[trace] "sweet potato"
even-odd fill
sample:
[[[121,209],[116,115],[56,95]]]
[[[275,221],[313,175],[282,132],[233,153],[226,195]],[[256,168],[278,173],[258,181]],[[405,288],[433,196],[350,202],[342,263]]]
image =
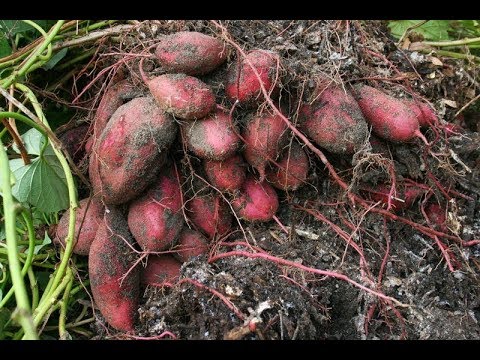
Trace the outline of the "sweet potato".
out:
[[[97,232],[98,226],[103,220],[104,211],[103,206],[98,200],[92,199],[89,205],[89,198],[79,201],[79,206],[76,212],[75,233],[75,239],[76,243],[72,251],[76,254],[85,256],[89,254],[89,250]],[[70,210],[67,210],[62,216],[57,226],[55,240],[64,246],[65,246],[65,239],[68,233]]]
[[[246,164],[241,156],[236,154],[222,161],[209,160],[204,162],[204,168],[208,179],[212,185],[221,191],[234,192],[240,189],[246,177]]]
[[[420,137],[423,141],[427,142],[419,130],[419,123],[414,111],[402,101],[384,93],[381,91],[369,86],[360,84],[356,84],[353,88],[352,92],[360,107],[367,121],[372,127],[373,131],[382,138],[394,142],[407,142],[416,137]]]
[[[192,222],[198,229],[206,234],[209,238],[213,238],[217,233],[219,236],[223,235],[229,231],[231,227],[232,217],[228,205],[217,195],[208,194],[208,195],[196,197],[187,202],[186,207],[187,211],[187,215]]]
[[[87,140],[85,144],[85,151],[87,155],[91,155],[90,154],[93,148],[94,138],[94,137],[92,134]]]
[[[167,283],[172,284],[176,283],[178,280],[180,275],[181,263],[171,255],[167,254],[160,255],[149,255],[147,265],[142,273],[141,280],[141,284],[145,286],[147,285],[160,286]]]
[[[94,126],[94,137],[95,141],[99,138],[106,125],[113,114],[119,107],[132,98],[139,95],[138,91],[130,81],[125,79],[117,82],[108,88],[105,92],[98,106],[93,120]]]
[[[146,81],[147,86],[161,108],[165,111],[180,119],[191,120],[201,119],[214,110],[216,106],[215,101],[215,97],[211,89],[202,81],[194,77],[183,74],[165,74]]]
[[[109,324],[114,328],[121,331],[133,331],[139,301],[140,267],[134,265],[137,259],[137,255],[128,244],[133,245],[134,241],[129,231],[126,220],[118,208],[112,206],[107,209],[105,216],[98,229],[95,238],[90,247],[88,267],[93,297],[98,308]]]
[[[189,75],[203,75],[212,71],[224,62],[228,56],[223,42],[213,37],[198,32],[190,31],[181,31],[162,37],[156,47],[155,54],[159,62],[165,71],[173,73],[183,73]]]
[[[112,116],[94,148],[90,160],[89,174],[95,194],[101,193],[106,204],[119,204],[127,202],[139,195],[154,181],[165,159],[167,150],[175,139],[177,129],[177,125],[172,117],[161,110],[151,97],[138,97],[119,107]]]
[[[411,108],[415,115],[420,126],[421,127],[426,127],[438,124],[439,120],[434,111],[429,105],[423,102],[414,100],[404,100],[405,104],[406,104]]]
[[[352,154],[363,145],[367,138],[368,134],[368,128],[367,123],[358,104],[349,92],[345,92],[341,87],[331,86],[322,90],[316,99],[310,111],[303,115],[303,122],[301,118],[301,128],[315,143],[331,152],[339,154]]]
[[[275,187],[281,190],[287,191],[290,190],[295,190],[305,183],[309,168],[309,163],[308,156],[299,144],[295,142],[293,142],[291,147],[287,149],[278,162],[279,167],[272,165],[275,169],[268,169],[266,176],[267,180]]]
[[[190,258],[198,256],[203,254],[207,254],[209,250],[208,241],[200,232],[185,228],[179,236],[178,244],[177,244],[175,256],[182,262],[187,262]]]
[[[84,158],[86,151],[86,145],[88,138],[89,125],[84,124],[77,127],[70,129],[62,134],[59,138],[64,148],[71,158],[76,165]]]
[[[265,168],[269,160],[276,160],[280,152],[287,143],[287,126],[280,116],[274,115],[264,115],[262,116],[255,116],[249,120],[242,134],[245,144],[244,156],[247,162],[255,168],[259,173],[261,182],[265,177]]]
[[[214,160],[223,160],[231,156],[236,152],[240,145],[240,140],[236,134],[229,119],[229,115],[220,110],[201,120],[185,124],[184,126],[187,146],[194,154],[203,159]]]
[[[230,68],[227,74],[225,89],[227,97],[234,101],[238,100],[241,104],[253,105],[257,104],[263,100],[260,84],[262,83],[268,92],[272,91],[272,97],[276,95],[278,87],[277,88],[278,79],[277,79],[280,62],[278,55],[274,52],[262,50],[253,50],[248,53],[245,59],[242,59],[239,65],[238,61]],[[252,64],[259,74],[261,81],[261,83],[250,66],[246,59]]]
[[[446,223],[447,218],[446,213],[446,209],[438,204],[436,203],[431,203],[426,206],[425,210],[425,214],[426,214],[429,221],[430,221],[434,228],[444,232],[448,230]]]
[[[257,182],[253,177],[249,176],[243,184],[240,195],[232,201],[232,205],[238,215],[245,220],[250,221],[268,221],[272,219],[279,207],[279,203],[277,194],[274,188],[265,181],[263,182]]]
[[[182,206],[182,198],[180,185],[175,173],[174,169],[171,165],[168,169],[163,168],[159,177],[151,188],[142,196],[136,199],[130,204],[128,214],[128,224],[131,232],[144,251],[151,251],[156,252],[164,250],[168,248],[176,238],[182,229],[184,224],[183,214],[181,210]]]
[[[423,194],[424,194],[425,190],[419,187],[406,183],[397,185],[396,192],[396,196],[390,200],[393,207],[392,211],[400,210],[404,210],[410,208],[417,199]],[[379,201],[384,204],[388,204],[388,200],[390,189],[390,185],[384,184],[379,184],[373,189],[368,190],[370,195],[370,199],[376,202]]]

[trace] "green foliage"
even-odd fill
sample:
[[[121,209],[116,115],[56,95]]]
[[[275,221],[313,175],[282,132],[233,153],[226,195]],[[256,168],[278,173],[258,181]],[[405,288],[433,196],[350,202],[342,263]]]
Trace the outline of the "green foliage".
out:
[[[12,52],[12,50],[8,40],[3,34],[0,34],[0,58],[3,57],[10,55]]]
[[[52,241],[49,236],[47,232],[45,232],[44,239],[42,242],[42,244],[38,245],[35,246],[34,254],[38,254],[41,249],[47,245],[51,244],[52,242]]]
[[[450,38],[448,32],[451,27],[449,20],[430,20],[424,24],[410,31],[422,35],[425,40],[433,40],[431,41],[446,40]],[[390,29],[392,35],[398,39],[410,28],[416,25],[423,20],[395,20],[389,22],[388,26]]]
[[[43,212],[48,213],[57,212],[65,209],[69,206],[68,189],[65,175],[60,163],[49,143],[43,150],[45,143],[45,139],[36,129],[31,129],[22,136],[28,154],[33,155],[37,155],[30,164],[25,165],[22,159],[16,159],[10,160],[10,168],[16,180],[15,184],[12,189],[13,196],[20,202],[25,202]]]
[[[50,60],[45,63],[42,68],[46,70],[49,70],[55,67],[57,63],[63,59],[66,55],[68,51],[68,48],[63,48],[65,49],[62,49],[50,58]]]

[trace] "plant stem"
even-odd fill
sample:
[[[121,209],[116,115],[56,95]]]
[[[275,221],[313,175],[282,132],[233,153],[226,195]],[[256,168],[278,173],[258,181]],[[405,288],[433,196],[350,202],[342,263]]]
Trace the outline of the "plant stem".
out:
[[[17,304],[19,322],[24,330],[26,339],[39,339],[31,317],[29,301],[21,272],[17,251],[16,214],[16,206],[11,192],[10,177],[10,170],[7,155],[2,142],[0,140],[0,176],[2,188],[3,205],[5,221],[5,228],[7,243],[9,269],[11,274],[12,286],[14,290]]]
[[[74,245],[76,210],[78,206],[76,190],[74,179],[67,161],[63,154],[57,147],[55,141],[50,143],[60,163],[65,174],[68,189],[70,206],[68,235],[65,240],[66,245],[65,250],[61,252],[61,261],[58,267],[52,276],[50,289],[44,293],[37,308],[34,313],[34,323],[38,325],[46,313],[53,303],[52,299],[58,297],[58,290],[62,287],[65,280],[70,278],[69,274],[66,269],[72,253]],[[35,111],[37,116],[47,129],[51,131],[50,127],[45,117],[36,97],[29,88],[22,84],[16,84],[17,88],[24,92],[27,98],[31,103]]]
[[[52,28],[47,36],[43,42],[37,47],[35,49],[31,54],[29,58],[25,62],[25,63],[18,71],[14,71],[14,73],[5,79],[1,85],[2,87],[7,88],[13,83],[15,82],[17,78],[22,76],[26,74],[32,65],[36,62],[38,58],[43,52],[51,43],[53,39],[57,34],[63,24],[64,24],[65,20],[59,20]]]
[[[37,130],[46,138],[47,138],[46,133],[42,127],[37,124],[37,123],[23,115],[15,112],[0,112],[0,119],[7,118],[14,118],[17,120],[21,121]]]
[[[35,244],[35,233],[32,221],[30,215],[23,209],[22,215],[26,224],[28,232],[29,242],[29,246],[26,260],[21,271],[22,281],[25,275],[30,268],[33,261],[34,256]],[[14,285],[10,289],[0,302],[0,308],[2,308],[9,300],[13,294],[14,290]],[[17,256],[20,257],[20,253],[17,253]],[[18,241],[17,244],[18,247]]]
[[[466,54],[455,52],[443,50],[435,50],[436,53],[443,56],[455,58],[460,59],[464,59],[472,61],[480,62],[480,57],[473,55]]]
[[[33,271],[32,267],[30,267],[27,272],[30,283],[30,287],[32,294],[32,311],[35,310],[38,305],[39,296],[38,285],[35,275]]]
[[[72,272],[71,268],[67,268],[67,275],[70,275],[70,280],[65,290],[61,303],[60,309],[59,326],[58,324],[59,331],[59,335],[60,339],[66,339],[66,326],[65,328],[67,314],[68,304],[69,302],[70,292],[72,288],[73,280]]]
[[[422,44],[433,46],[441,47],[448,46],[464,45],[469,44],[476,43],[480,42],[480,37],[475,37],[477,38],[468,38],[460,40],[448,41],[423,41]]]
[[[33,27],[38,31],[41,33],[44,38],[47,38],[48,34],[36,23],[32,21],[28,20],[21,20],[24,22]],[[45,55],[39,54],[38,57],[41,60],[46,61],[51,57],[52,51],[52,47],[50,42],[47,47],[47,52]]]

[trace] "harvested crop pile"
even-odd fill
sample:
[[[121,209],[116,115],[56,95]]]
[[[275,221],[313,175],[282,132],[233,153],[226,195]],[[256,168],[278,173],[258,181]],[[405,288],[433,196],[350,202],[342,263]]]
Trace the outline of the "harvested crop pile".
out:
[[[157,27],[139,57],[114,55],[126,77],[106,91],[93,120],[99,122],[88,162],[94,200],[106,208],[90,249],[90,280],[98,310],[98,323],[120,331],[110,333],[102,326],[95,327],[99,337],[131,337],[219,339],[425,338],[428,326],[450,315],[454,324],[460,312],[472,312],[476,325],[480,298],[471,288],[480,280],[480,188],[480,152],[473,142],[479,139],[476,127],[455,123],[454,113],[432,91],[431,77],[400,76],[392,69],[399,64],[386,59],[394,42],[381,34],[373,46],[367,41],[372,36],[357,21],[230,22],[203,21]],[[453,337],[454,330],[447,328],[436,330],[434,338]],[[454,336],[468,338],[480,335],[478,323],[472,332],[460,331]],[[136,44],[137,37],[131,34],[125,44]]]

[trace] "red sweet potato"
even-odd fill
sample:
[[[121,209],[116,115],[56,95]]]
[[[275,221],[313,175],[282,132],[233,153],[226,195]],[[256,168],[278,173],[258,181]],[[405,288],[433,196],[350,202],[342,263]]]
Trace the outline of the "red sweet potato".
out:
[[[161,38],[156,48],[155,55],[165,71],[173,73],[183,73],[189,75],[202,75],[210,72],[223,63],[227,57],[227,51],[223,42],[213,37],[198,32],[190,31],[183,31],[164,36]]]
[[[236,134],[229,119],[229,114],[220,110],[205,118],[194,122],[192,122],[184,125],[186,141],[188,147],[194,154],[203,159],[214,160],[223,160],[231,156],[236,152],[240,145],[240,140]]]
[[[105,204],[119,204],[127,202],[139,195],[154,181],[165,159],[167,150],[174,141],[177,130],[177,125],[171,116],[162,111],[151,97],[138,97],[121,106],[115,111],[99,139],[95,145],[90,158],[89,174],[95,194],[102,194]]]
[[[368,134],[368,128],[367,123],[358,104],[349,92],[345,92],[341,87],[331,86],[322,90],[316,99],[310,111],[304,111],[303,122],[301,118],[301,128],[315,143],[331,152],[339,154],[352,154],[363,145],[367,138]]]
[[[66,131],[59,138],[64,148],[69,155],[75,164],[77,164],[84,158],[86,151],[86,145],[88,137],[89,125],[84,124]]]
[[[167,254],[160,255],[149,255],[147,265],[142,273],[141,280],[142,285],[147,285],[160,286],[167,283],[172,284],[176,283],[180,276],[181,263],[171,255]]]
[[[105,92],[98,106],[93,120],[94,126],[94,134],[95,140],[99,138],[106,125],[113,114],[117,109],[127,101],[138,95],[138,91],[129,80],[121,80],[109,87]]]
[[[279,205],[278,197],[275,189],[266,182],[257,182],[253,177],[249,176],[243,184],[240,195],[232,201],[232,205],[238,215],[245,220],[250,221],[268,221],[272,219],[278,209]]]
[[[183,74],[165,74],[146,81],[147,86],[161,108],[165,111],[180,119],[191,120],[199,119],[204,117],[215,109],[216,105],[215,101],[215,97],[211,89],[202,81],[194,77]]]
[[[156,252],[168,249],[182,229],[184,224],[183,214],[181,210],[182,206],[182,200],[181,189],[173,167],[171,165],[168,169],[163,168],[159,177],[154,184],[144,195],[136,199],[130,204],[128,214],[128,224],[131,232],[144,251],[151,251]]]
[[[73,253],[80,255],[88,255],[91,244],[95,237],[99,225],[103,220],[104,212],[103,205],[96,199],[92,199],[89,205],[89,198],[79,201],[79,206],[76,212],[75,233],[75,245],[73,249]],[[65,246],[65,239],[68,233],[70,210],[67,210],[62,216],[57,226],[55,240]]]
[[[395,142],[407,142],[416,137],[420,137],[423,141],[427,142],[419,130],[419,123],[414,111],[402,101],[384,93],[381,91],[367,85],[357,84],[352,88],[352,92],[360,107],[367,121],[372,127],[373,131],[379,136],[384,139]]]
[[[137,255],[128,244],[133,245],[134,241],[129,231],[126,220],[118,208],[108,207],[104,219],[100,224],[95,238],[90,247],[88,267],[93,297],[98,308],[109,324],[114,328],[121,331],[130,331],[134,330],[134,324],[138,307],[140,278],[140,267],[134,265],[137,259]]]
[[[426,206],[425,210],[425,214],[427,215],[428,220],[432,223],[433,227],[441,231],[447,231],[446,221],[447,219],[446,213],[446,209],[438,204],[436,203],[431,203]]]
[[[92,134],[87,140],[85,144],[85,151],[87,155],[91,155],[90,154],[93,148],[94,138],[94,137]]]
[[[280,152],[287,143],[287,126],[280,116],[272,115],[264,115],[262,116],[256,116],[249,120],[243,132],[242,136],[245,141],[245,145],[244,156],[247,162],[255,168],[259,173],[260,177],[260,181],[263,181],[265,174],[265,168],[269,160],[276,160]]]
[[[287,191],[290,190],[295,190],[305,183],[309,168],[309,163],[308,156],[299,144],[295,142],[293,142],[291,147],[285,152],[278,162],[279,168],[272,164],[273,170],[272,168],[267,171],[266,178],[273,186],[281,190]]]
[[[212,185],[221,191],[234,192],[240,189],[246,177],[246,164],[241,156],[241,155],[236,154],[222,161],[209,160],[204,162],[204,168],[208,179]]]
[[[185,262],[192,258],[203,254],[207,254],[209,250],[208,241],[200,232],[186,228],[185,228],[179,236],[178,242],[175,255],[181,262]]]
[[[392,198],[391,203],[393,207],[393,211],[409,209],[417,199],[423,194],[424,194],[425,190],[419,187],[406,183],[404,184],[399,184],[396,188],[396,196]],[[378,184],[375,188],[368,191],[370,195],[370,199],[376,202],[379,201],[384,204],[388,204],[388,200],[390,189],[390,185],[384,184]]]
[[[227,75],[225,90],[227,97],[234,101],[238,100],[241,104],[257,104],[263,101],[261,87],[261,82],[269,93],[272,89],[272,97],[277,93],[276,81],[278,69],[280,65],[280,61],[278,55],[274,52],[262,50],[253,50],[248,53],[245,59],[241,60],[240,63],[236,62],[230,68]],[[259,74],[261,81],[257,77],[246,59],[252,64]]]
[[[439,120],[434,111],[428,104],[420,101],[412,100],[404,100],[405,104],[407,104],[412,110],[414,112],[420,127],[427,127],[433,125],[438,124]]]
[[[187,202],[186,207],[187,211],[187,215],[192,222],[198,229],[206,234],[209,238],[213,238],[217,233],[219,236],[223,235],[229,231],[231,227],[232,217],[228,205],[219,196],[208,194],[209,195],[194,198]]]

